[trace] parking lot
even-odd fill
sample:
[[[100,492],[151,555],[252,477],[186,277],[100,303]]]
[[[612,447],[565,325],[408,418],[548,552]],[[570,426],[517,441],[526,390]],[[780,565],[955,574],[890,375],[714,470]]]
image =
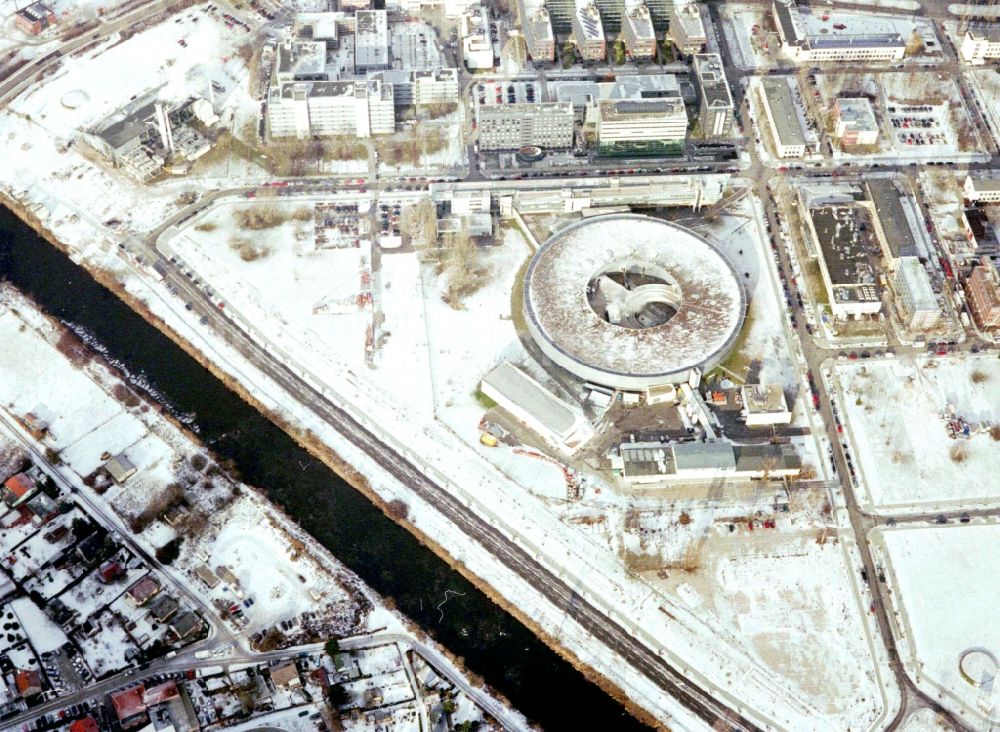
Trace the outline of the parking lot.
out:
[[[931,106],[891,106],[887,107],[890,122],[899,143],[906,145],[942,145],[948,142],[936,113],[937,109]]]
[[[369,222],[367,216],[361,216],[357,203],[318,203],[314,205],[315,244],[317,249],[337,249],[359,247],[361,238],[367,238],[369,234]]]
[[[516,81],[504,82],[489,81],[481,83],[476,86],[477,101],[481,105],[488,105],[522,103],[535,103],[541,99],[535,82],[520,82]]]

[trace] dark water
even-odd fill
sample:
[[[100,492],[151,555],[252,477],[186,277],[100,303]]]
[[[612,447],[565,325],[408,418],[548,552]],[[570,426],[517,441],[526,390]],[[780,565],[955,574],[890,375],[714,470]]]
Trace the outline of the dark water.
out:
[[[111,293],[4,208],[0,206],[0,275],[30,296],[47,312],[90,335],[109,357],[177,415],[182,415],[220,457],[231,458],[246,482],[259,487],[354,572],[457,655],[464,657],[466,666],[509,697],[517,708],[548,730],[645,730],[624,709],[537,639],[529,631],[378,510],[368,500],[316,460]],[[436,607],[452,589],[444,609],[444,620]]]

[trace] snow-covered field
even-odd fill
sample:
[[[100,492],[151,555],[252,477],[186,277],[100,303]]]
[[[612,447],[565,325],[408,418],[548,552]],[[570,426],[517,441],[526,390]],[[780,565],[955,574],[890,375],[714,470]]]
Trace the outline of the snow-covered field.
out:
[[[997,586],[995,569],[1000,559],[1000,525],[991,523],[947,526],[919,526],[893,529],[879,528],[873,535],[884,559],[897,633],[908,674],[923,688],[976,729],[995,729],[1000,723],[1000,686],[993,684],[978,689],[963,678],[959,670],[959,660],[969,649],[983,649],[1000,658],[1000,626],[996,621]]]
[[[1000,423],[1000,361],[991,356],[973,356],[837,362],[833,369],[852,452],[857,457],[860,503],[882,513],[907,513],[973,507],[1000,498],[1000,483],[983,478],[994,473],[1000,453],[1000,443],[990,436],[988,425]],[[950,439],[944,416],[948,410],[971,423],[970,439]]]

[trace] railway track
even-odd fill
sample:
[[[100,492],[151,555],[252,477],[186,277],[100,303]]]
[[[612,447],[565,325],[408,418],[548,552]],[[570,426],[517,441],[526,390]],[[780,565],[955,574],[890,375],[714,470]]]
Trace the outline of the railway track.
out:
[[[206,294],[192,284],[167,259],[154,255],[159,264],[170,272],[174,285],[201,303],[203,312],[232,346],[329,425],[363,451],[383,469],[408,487],[450,520],[467,536],[473,539],[557,607],[562,609],[586,631],[622,657],[634,668],[716,730],[735,732],[763,732],[762,728],[725,705],[687,679],[673,666],[630,633],[627,629],[589,602],[548,569],[538,563],[531,555],[454,496],[443,486],[428,477],[424,471],[387,444],[352,415],[271,355],[214,305]]]

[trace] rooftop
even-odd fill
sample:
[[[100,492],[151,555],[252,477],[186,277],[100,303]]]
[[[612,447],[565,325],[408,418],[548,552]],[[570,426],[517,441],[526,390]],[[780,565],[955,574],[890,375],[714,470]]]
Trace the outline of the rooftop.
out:
[[[583,32],[584,38],[578,40],[603,40],[605,36],[601,19],[597,6],[593,0],[578,0],[575,13],[578,26]]]
[[[912,311],[938,311],[938,305],[937,300],[926,271],[916,256],[908,256],[900,259],[897,269],[896,276],[903,280],[912,300]]]
[[[787,405],[782,386],[778,384],[748,384],[743,387],[742,393],[745,407],[748,412],[757,414],[787,411]]]
[[[799,470],[802,466],[801,459],[792,445],[782,444],[758,444],[756,445],[738,445],[733,447],[735,459],[735,467],[737,472],[764,472],[784,470]]]
[[[633,35],[639,40],[655,40],[656,36],[655,30],[649,10],[644,0],[634,0],[630,2],[626,0],[625,7],[625,13],[623,17],[624,24],[631,28]]]
[[[893,257],[914,257],[918,255],[918,247],[902,203],[900,192],[891,179],[871,179],[865,182],[869,196]]]
[[[327,46],[325,41],[288,41],[277,46],[277,71],[281,74],[290,74],[296,77],[315,77],[325,73],[326,65],[326,54]]]
[[[550,432],[557,435],[565,435],[571,432],[583,416],[549,391],[519,368],[508,362],[503,362],[483,378],[483,383],[490,386],[524,411],[530,414]]]
[[[760,82],[773,118],[779,143],[786,147],[792,147],[806,145],[805,136],[795,109],[790,87],[788,81],[782,77],[764,77]]]
[[[687,443],[676,443],[671,446],[675,466],[678,472],[685,470],[711,470],[734,471],[736,467],[733,446],[727,442],[689,442]]]
[[[879,126],[872,105],[868,99],[862,97],[858,98],[839,98],[834,102],[837,113],[842,121],[859,131],[879,131]]]
[[[693,61],[695,75],[698,80],[701,90],[709,105],[721,105],[732,108],[733,103],[728,83],[725,77],[722,61],[719,54],[707,53],[705,54],[694,54]]]
[[[619,120],[643,118],[653,119],[668,116],[686,116],[685,106],[682,100],[663,98],[661,99],[647,99],[603,100],[599,102],[599,115],[602,120]]]

